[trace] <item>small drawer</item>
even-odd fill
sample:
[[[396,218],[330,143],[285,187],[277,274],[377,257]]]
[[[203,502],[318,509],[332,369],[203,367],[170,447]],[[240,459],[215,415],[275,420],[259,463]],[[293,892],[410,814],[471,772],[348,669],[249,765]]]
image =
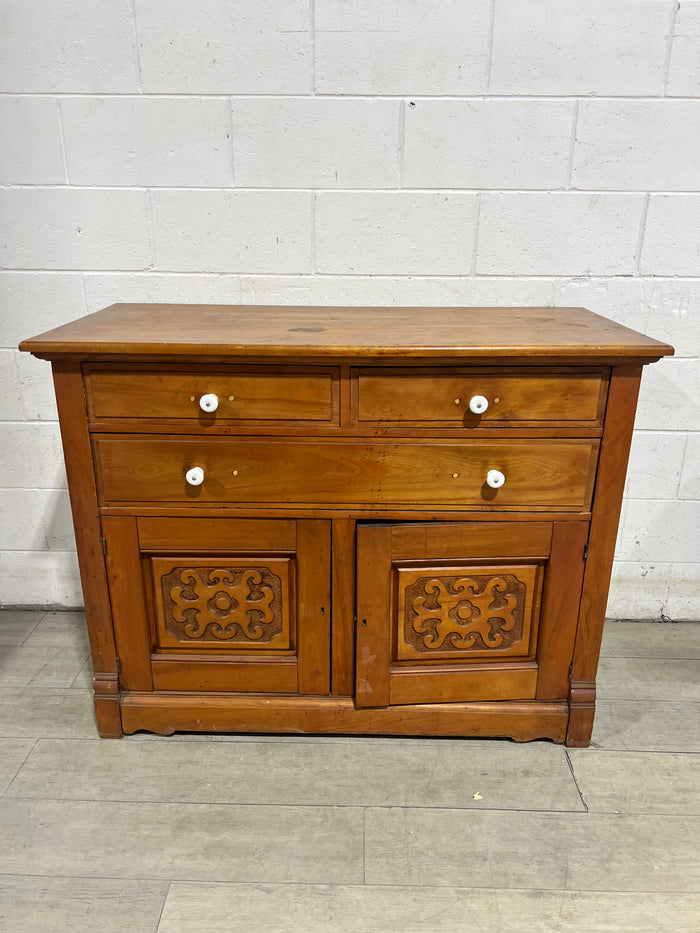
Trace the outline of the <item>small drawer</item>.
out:
[[[208,507],[221,504],[380,508],[384,507],[516,509],[583,510],[589,507],[598,449],[596,440],[496,440],[483,443],[352,441],[275,440],[244,438],[138,438],[119,435],[96,435],[93,439],[98,472],[98,489],[102,505],[152,502]]]
[[[222,369],[189,366],[180,368],[167,367],[132,370],[120,368],[91,368],[87,370],[85,382],[89,417],[92,422],[114,419],[160,420],[187,419],[206,425],[222,422],[250,422],[275,423],[294,421],[316,423],[337,421],[337,371],[331,368],[314,368],[299,370],[280,368],[271,369],[247,367]]]
[[[475,369],[452,370],[404,369],[399,370],[363,368],[355,370],[355,392],[354,421],[359,424],[393,423],[415,426],[442,425],[452,427],[501,427],[510,423],[520,426],[588,426],[602,424],[606,384],[602,370],[572,373],[549,371],[516,371],[497,373]]]

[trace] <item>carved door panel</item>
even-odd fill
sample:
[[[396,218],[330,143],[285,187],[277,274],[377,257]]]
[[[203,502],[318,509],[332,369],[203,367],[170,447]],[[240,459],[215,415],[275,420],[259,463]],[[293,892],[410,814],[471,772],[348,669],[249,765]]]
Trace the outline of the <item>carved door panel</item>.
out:
[[[216,691],[321,694],[329,693],[330,620],[330,522],[314,520],[283,520],[133,517],[112,516],[102,519],[122,687],[127,690]]]
[[[575,637],[588,527],[585,521],[564,522],[382,523],[358,525],[356,704],[365,707],[425,703],[567,698],[568,672]]]

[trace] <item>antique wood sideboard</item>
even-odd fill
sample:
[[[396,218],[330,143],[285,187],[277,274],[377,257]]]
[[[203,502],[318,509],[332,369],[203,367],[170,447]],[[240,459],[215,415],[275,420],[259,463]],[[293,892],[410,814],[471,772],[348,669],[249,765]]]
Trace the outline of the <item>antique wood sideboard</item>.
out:
[[[52,362],[94,669],[95,704],[100,735],[113,738],[142,729],[168,734],[176,730],[540,737],[583,747],[590,741],[595,705],[595,678],[624,480],[642,366],[673,352],[671,347],[579,308],[342,308],[117,304],[22,343],[20,348]]]

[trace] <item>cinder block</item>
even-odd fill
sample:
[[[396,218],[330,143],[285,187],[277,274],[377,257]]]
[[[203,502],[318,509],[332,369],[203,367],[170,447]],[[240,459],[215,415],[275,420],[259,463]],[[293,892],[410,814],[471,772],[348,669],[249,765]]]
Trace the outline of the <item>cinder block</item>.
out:
[[[397,306],[462,306],[467,307],[548,306],[553,304],[553,283],[551,279],[495,277],[434,277],[416,276],[397,279],[395,289]]]
[[[84,275],[85,296],[89,314],[116,302],[207,304],[236,304],[241,302],[240,278],[235,275],[180,274],[168,273],[126,273],[94,274]]]
[[[0,330],[0,340],[3,346],[14,349],[20,340],[39,334],[83,315],[85,310],[80,274],[14,272],[0,272],[0,305],[2,309],[2,326]]]
[[[700,552],[700,500],[685,501],[629,500],[618,539],[616,555],[620,560],[641,563],[653,563],[657,561],[676,562],[693,562]]]
[[[621,194],[592,195],[575,192],[531,193],[487,193],[482,194],[477,251],[477,272],[484,274],[574,275],[579,274],[632,274],[635,270],[635,254],[644,199],[643,195]]]
[[[65,169],[62,155],[58,103],[55,99],[25,95],[14,97],[8,95],[0,97],[0,124],[3,129],[0,135],[0,184],[62,184],[65,180]]]
[[[99,190],[63,188],[23,188],[0,190],[0,213],[5,217],[6,245],[2,259],[5,268],[20,269],[137,269],[151,266],[152,260],[147,193],[139,190]]]
[[[31,489],[65,488],[67,484],[58,423],[5,422],[0,443],[0,472],[4,488]]]
[[[652,195],[649,204],[639,269],[643,274],[678,275],[700,276],[700,250],[698,246],[698,232],[700,228],[700,196],[688,194]]]
[[[0,603],[7,606],[60,606],[68,608],[77,608],[83,606],[83,600],[76,554],[71,551],[23,551],[0,551]]]
[[[627,475],[625,494],[629,499],[676,499],[683,461],[686,439],[684,433],[654,432],[646,432],[636,431],[633,438]],[[665,426],[659,423],[660,428]]]
[[[304,192],[198,191],[156,191],[152,197],[156,266],[159,270],[244,273],[309,272],[312,266],[312,195]]]
[[[237,186],[293,188],[396,187],[398,183],[398,160],[400,103],[396,101],[310,98],[302,99],[249,98],[234,100],[232,106],[235,179]]]
[[[689,2],[679,2],[672,45],[666,88],[666,94],[691,97],[700,96],[700,4],[695,0]]]
[[[76,546],[69,496],[67,490],[59,489],[41,490],[41,497],[44,514],[44,525],[49,549],[60,551],[74,551]]]
[[[158,93],[255,94],[304,94],[311,90],[312,72],[310,6],[307,0],[238,0],[234,3],[228,0],[136,0],[135,4],[144,92]]]
[[[395,280],[389,277],[327,276],[304,275],[300,276],[241,276],[241,302],[252,304],[273,304],[292,305],[303,304],[327,306],[390,306],[394,304]]]
[[[35,93],[133,93],[139,90],[137,49],[131,0],[64,0],[48,3],[43,0],[4,0],[0,33],[0,86],[7,92]]]
[[[407,106],[405,118],[404,187],[523,188],[558,188],[567,185],[569,153],[573,124],[574,103],[569,101],[500,100],[453,101],[418,100]]]
[[[612,3],[607,0],[496,0],[495,11],[490,92],[500,94],[567,95],[583,94],[630,95],[660,95],[663,91],[664,67],[672,5],[668,0],[626,0]]]
[[[658,429],[686,431],[697,431],[700,423],[700,360],[666,358],[644,369],[635,424],[638,429]]]
[[[696,280],[649,278],[642,281],[646,319],[645,327],[646,332],[673,345],[675,349],[675,357],[700,357],[700,281]]]
[[[327,192],[318,195],[316,211],[316,254],[318,271],[333,274],[419,274],[423,275],[464,274],[470,270],[477,208],[477,195],[454,193],[353,193]]]
[[[12,350],[0,350],[0,421],[23,421],[23,413],[16,362],[17,352]]]
[[[178,98],[69,97],[62,100],[61,105],[68,175],[71,183],[81,185],[226,186],[232,184],[232,160],[228,106],[227,101],[213,98]]]
[[[598,278],[582,276],[570,279],[555,280],[555,305],[560,306],[581,306],[675,346],[675,357],[700,356],[700,281],[669,278]]]
[[[658,620],[664,610],[668,585],[669,564],[661,562],[645,563],[615,561],[613,569],[605,618],[615,619]]]
[[[43,517],[44,512],[40,492],[35,489],[0,489],[0,550],[8,551],[21,550],[45,550],[48,546]]]
[[[700,187],[700,101],[665,100],[585,101],[580,104],[575,147],[572,179],[574,187],[586,189],[640,190],[694,190]]]
[[[668,592],[665,608],[665,614],[674,621],[700,621],[700,562],[687,562],[671,564],[669,569]]]
[[[687,437],[687,443],[681,475],[679,490],[679,499],[700,499],[700,433],[690,433]]]
[[[58,421],[58,416],[53,383],[51,366],[47,361],[39,360],[27,353],[16,353],[16,359],[23,414],[23,418],[29,421]]]
[[[316,90],[321,93],[338,94],[478,94],[486,91],[491,3],[487,0],[384,0],[380,3],[369,0],[315,0]]]

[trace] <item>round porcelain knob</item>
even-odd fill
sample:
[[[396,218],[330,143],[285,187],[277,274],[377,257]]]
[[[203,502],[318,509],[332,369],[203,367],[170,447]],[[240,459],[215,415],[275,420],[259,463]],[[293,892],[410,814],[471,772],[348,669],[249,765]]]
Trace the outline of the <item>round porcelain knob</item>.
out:
[[[471,398],[468,406],[470,411],[475,414],[483,414],[488,408],[489,403],[487,398],[480,395],[476,395]]]
[[[200,467],[193,467],[186,472],[185,477],[187,483],[192,486],[198,486],[202,484],[204,480],[204,470]]]
[[[504,485],[505,481],[505,476],[501,471],[493,469],[488,471],[486,481],[487,485],[492,488],[497,489]]]
[[[216,411],[218,407],[219,401],[217,395],[212,393],[210,393],[202,396],[199,401],[199,404],[202,411],[209,413]]]

